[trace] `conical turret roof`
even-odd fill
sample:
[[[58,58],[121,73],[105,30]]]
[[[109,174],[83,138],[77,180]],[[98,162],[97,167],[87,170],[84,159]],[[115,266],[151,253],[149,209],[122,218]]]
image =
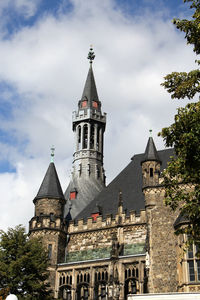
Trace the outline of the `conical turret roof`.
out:
[[[93,101],[99,101],[96,86],[93,72],[92,65],[91,63],[90,66],[87,77],[84,88],[83,93],[81,99],[82,100],[87,99],[89,103],[89,106],[92,102]]]
[[[160,161],[156,147],[154,143],[154,141],[152,137],[149,137],[145,152],[144,159],[144,161]]]
[[[34,200],[45,198],[48,198],[61,199],[65,200],[62,189],[60,183],[55,166],[53,162],[51,162],[46,173],[44,178],[37,195]]]

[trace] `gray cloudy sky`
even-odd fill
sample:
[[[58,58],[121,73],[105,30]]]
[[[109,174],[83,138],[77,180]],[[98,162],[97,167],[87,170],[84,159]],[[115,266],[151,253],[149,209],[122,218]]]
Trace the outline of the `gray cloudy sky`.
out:
[[[39,0],[32,2],[25,0],[13,0],[1,0],[0,8],[0,128],[1,165],[0,174],[1,200],[0,205],[0,230],[20,224],[27,225],[34,212],[33,200],[39,188],[50,161],[50,150],[52,143],[56,148],[55,162],[63,190],[67,188],[72,161],[74,139],[71,127],[71,116],[81,96],[89,66],[86,58],[90,44],[93,44],[96,57],[93,66],[97,87],[103,110],[107,113],[107,126],[105,136],[105,167],[108,183],[124,168],[134,154],[144,152],[149,134],[148,130],[152,128],[155,142],[158,149],[163,149],[163,141],[156,135],[162,128],[173,122],[173,116],[178,105],[185,105],[184,101],[172,101],[169,94],[160,86],[164,75],[174,70],[187,71],[194,67],[194,55],[191,48],[187,46],[183,35],[178,32],[171,22],[174,13],[179,12],[180,17],[189,14],[178,0],[176,6],[170,1],[155,1],[136,0],[123,2],[111,0],[61,1],[58,7],[49,6]]]

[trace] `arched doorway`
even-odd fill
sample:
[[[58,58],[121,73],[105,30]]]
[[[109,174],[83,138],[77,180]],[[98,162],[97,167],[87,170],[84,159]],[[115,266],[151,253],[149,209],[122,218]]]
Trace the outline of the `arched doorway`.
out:
[[[124,292],[125,298],[126,299],[127,299],[127,295],[130,294],[137,294],[137,280],[134,278],[128,278],[125,282]]]
[[[94,295],[94,299],[97,300],[106,300],[107,298],[108,290],[107,283],[104,281],[100,281],[95,283]]]
[[[89,298],[89,285],[86,283],[82,283],[77,286],[76,295],[76,299],[79,300],[88,300]]]
[[[59,298],[63,299],[64,300],[70,300],[72,299],[71,290],[71,286],[67,285],[63,285],[65,286],[61,286],[59,289]]]

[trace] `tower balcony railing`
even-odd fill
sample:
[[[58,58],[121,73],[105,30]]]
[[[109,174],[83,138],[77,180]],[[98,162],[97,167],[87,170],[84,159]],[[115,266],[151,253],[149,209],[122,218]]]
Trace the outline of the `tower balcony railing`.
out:
[[[89,109],[81,111],[77,112],[75,110],[72,114],[72,120],[73,122],[80,121],[87,119],[94,119],[104,123],[106,123],[106,115],[107,115],[106,113],[102,114],[101,113],[101,112],[96,111]]]

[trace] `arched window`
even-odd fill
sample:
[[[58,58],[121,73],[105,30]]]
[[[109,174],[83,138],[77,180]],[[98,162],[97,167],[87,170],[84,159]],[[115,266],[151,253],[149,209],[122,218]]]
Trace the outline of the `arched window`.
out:
[[[128,269],[128,277],[131,277],[131,271],[132,270]]]
[[[81,127],[79,124],[78,129],[78,145],[77,146],[79,147],[77,147],[79,151],[81,148]]]
[[[150,168],[150,177],[153,177],[153,168]]]
[[[136,276],[138,279],[138,268],[136,268]]]
[[[91,125],[91,129],[90,140],[90,148],[93,149],[94,149],[94,125]]]
[[[88,126],[86,123],[83,127],[83,149],[87,149],[88,141]]]
[[[132,272],[132,276],[135,277],[135,269],[133,269]]]

